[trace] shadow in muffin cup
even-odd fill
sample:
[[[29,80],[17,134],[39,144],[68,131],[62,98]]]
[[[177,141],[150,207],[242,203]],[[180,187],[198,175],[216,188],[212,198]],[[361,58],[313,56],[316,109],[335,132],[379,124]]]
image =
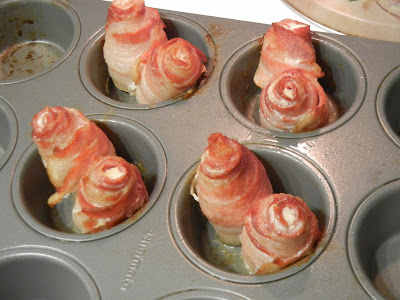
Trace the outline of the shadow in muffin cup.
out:
[[[400,219],[397,214],[400,210],[400,180],[396,180],[385,185],[379,188],[363,200],[359,207],[356,210],[351,221],[347,238],[348,246],[348,252],[352,268],[359,281],[368,294],[374,299],[400,299],[400,288],[398,283],[400,278]]]
[[[78,41],[80,34],[80,24],[78,16],[74,10],[64,2],[56,0],[51,1],[37,0],[31,0],[29,1],[6,1],[0,5],[0,84],[8,84],[20,82],[35,78],[53,69],[68,57],[75,47]]]
[[[90,234],[78,234],[72,219],[73,194],[68,195],[52,209],[47,203],[48,198],[56,191],[50,182],[47,173],[35,144],[31,144],[17,163],[12,180],[12,191],[14,204],[22,218],[33,228],[45,235],[63,240],[80,241],[88,241],[103,238],[117,233],[129,227],[145,215],[157,201],[165,183],[167,166],[165,153],[161,143],[148,128],[133,120],[122,117],[107,115],[93,115],[87,117],[96,123],[106,134],[115,147],[117,155],[138,167],[141,173],[149,195],[149,201],[131,217],[110,229]]]
[[[4,250],[0,252],[0,275],[2,279],[2,283],[0,286],[0,294],[3,299],[54,299],[63,300],[72,299],[91,300],[100,299],[99,293],[93,280],[83,267],[70,258],[60,253],[43,248],[24,247]]]
[[[181,100],[167,100],[154,104],[138,104],[135,97],[131,96],[126,92],[120,90],[115,87],[109,75],[107,65],[104,59],[103,50],[105,34],[105,29],[101,28],[87,43],[82,53],[79,66],[81,79],[84,85],[91,94],[101,101],[113,106],[129,109],[145,109],[163,107],[174,103]],[[205,64],[207,71],[200,78],[194,92],[190,94],[189,98],[194,96],[201,91],[203,86],[206,85],[208,79],[214,67],[216,58],[215,46],[208,32],[201,26],[188,18],[174,14],[160,12],[161,18],[166,26],[164,29],[169,40],[176,37],[183,38],[201,50],[205,54],[207,61]]]
[[[17,139],[18,132],[17,121],[15,114],[12,109],[4,99],[0,96],[0,171],[6,163],[14,150]]]
[[[396,145],[400,146],[400,104],[399,100],[400,96],[400,65],[393,70],[389,73],[383,81],[379,89],[377,96],[377,100],[376,104],[378,117],[382,126],[386,133],[392,140]]]
[[[169,203],[169,223],[171,234],[176,245],[183,254],[194,264],[201,269],[215,277],[229,281],[241,283],[264,283],[278,280],[296,274],[314,262],[324,249],[332,236],[336,220],[336,200],[330,184],[326,177],[311,162],[289,150],[277,146],[258,144],[245,144],[249,149],[253,151],[263,164],[269,177],[275,193],[286,193],[301,197],[316,215],[322,235],[316,246],[315,250],[312,254],[277,273],[262,275],[250,275],[244,264],[241,254],[241,247],[227,246],[219,240],[210,224],[202,213],[199,205],[190,194],[190,187],[199,163],[194,163],[179,180],[175,188]]]
[[[259,115],[261,88],[255,85],[253,78],[259,63],[263,39],[258,39],[250,42],[239,49],[230,57],[223,69],[220,81],[220,90],[225,105],[235,118],[244,125],[255,131],[283,138],[304,138],[323,134],[340,126],[353,117],[360,107],[364,99],[366,91],[366,78],[365,73],[359,61],[353,53],[343,45],[329,38],[312,34],[312,39],[317,61],[325,75],[318,80],[328,97],[335,104],[338,118],[327,125],[321,128],[312,131],[295,133],[277,131],[267,129],[261,126]]]

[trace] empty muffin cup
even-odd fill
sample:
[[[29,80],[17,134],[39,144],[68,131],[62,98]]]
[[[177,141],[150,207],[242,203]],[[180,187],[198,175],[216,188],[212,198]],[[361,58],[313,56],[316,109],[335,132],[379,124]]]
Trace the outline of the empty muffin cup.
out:
[[[29,1],[6,1],[0,4],[0,84],[9,84],[23,81],[37,77],[49,71],[54,68],[64,60],[72,51],[76,45],[80,35],[80,26],[79,19],[76,13],[66,2],[55,0],[51,1],[37,0]]]
[[[307,257],[283,269],[279,272],[265,275],[250,275],[243,262],[240,246],[228,246],[219,241],[214,230],[202,213],[199,205],[190,194],[191,184],[198,166],[198,162],[194,163],[180,179],[175,188],[169,204],[169,225],[172,236],[177,247],[190,261],[201,269],[215,277],[229,281],[243,283],[266,283],[287,277],[299,272],[314,262],[324,249],[333,234],[336,217],[336,201],[331,186],[325,175],[320,172],[313,164],[297,154],[287,149],[272,145],[256,144],[245,144],[249,149],[255,153],[265,167],[273,188],[274,193],[285,193],[301,197],[307,204],[317,217],[322,235],[316,245],[315,251]]]
[[[164,185],[166,177],[166,158],[164,150],[160,142],[148,128],[137,122],[123,117],[107,115],[93,115],[87,117],[94,121],[106,134],[115,147],[117,155],[138,167],[140,171],[149,195],[149,201],[129,219],[126,220],[110,229],[90,234],[79,234],[72,219],[73,194],[67,195],[62,202],[51,208],[47,203],[48,198],[56,191],[50,182],[47,173],[35,144],[30,145],[17,163],[12,180],[12,191],[14,203],[20,215],[31,227],[45,235],[63,240],[82,241],[89,241],[112,235],[132,225],[146,214],[156,202]]]
[[[101,101],[114,106],[129,109],[144,109],[161,107],[175,103],[178,100],[167,100],[151,105],[137,103],[135,97],[131,96],[126,92],[120,90],[115,87],[108,73],[108,68],[104,59],[103,50],[105,34],[105,30],[103,27],[89,40],[84,49],[81,57],[79,66],[82,82],[91,94]],[[207,61],[205,64],[207,71],[199,80],[201,81],[197,85],[197,90],[201,89],[205,84],[213,69],[215,62],[215,49],[214,44],[207,31],[201,26],[188,18],[174,14],[164,13],[160,13],[161,18],[166,26],[164,29],[169,40],[176,37],[183,38],[197,47],[205,54]],[[195,91],[190,97],[195,96]]]
[[[399,193],[400,195],[400,180],[396,180],[385,185],[379,188],[363,200],[359,207],[357,208],[351,221],[348,236],[348,251],[351,265],[356,276],[363,287],[370,296],[374,299],[400,299],[400,288],[398,284],[400,277],[400,219],[397,214],[400,209]]]
[[[393,141],[396,145],[400,146],[400,104],[398,100],[400,96],[400,66],[391,71],[383,81],[378,92],[376,106],[377,104],[377,109],[378,117],[383,128],[387,134]]]
[[[251,41],[239,49],[230,57],[223,70],[220,81],[220,89],[223,100],[228,109],[236,119],[246,126],[259,132],[279,137],[290,138],[301,138],[319,135],[338,127],[348,121],[358,110],[363,102],[366,91],[366,77],[363,69],[358,59],[347,47],[329,38],[313,34],[312,39],[317,61],[325,75],[318,80],[325,92],[334,104],[335,112],[338,118],[327,125],[318,129],[305,132],[293,133],[267,129],[261,126],[259,114],[261,88],[255,85],[253,78],[259,63],[262,44],[262,39]]]
[[[17,120],[14,113],[12,109],[4,99],[0,97],[0,171],[11,155],[14,149],[16,143],[18,130],[17,125]]]
[[[49,250],[45,248],[31,248],[25,247],[5,250],[0,252],[0,275],[2,279],[2,283],[0,286],[0,293],[3,299],[56,299],[63,300],[72,299],[93,300],[100,299],[99,293],[93,280],[83,267],[69,257],[58,252]]]

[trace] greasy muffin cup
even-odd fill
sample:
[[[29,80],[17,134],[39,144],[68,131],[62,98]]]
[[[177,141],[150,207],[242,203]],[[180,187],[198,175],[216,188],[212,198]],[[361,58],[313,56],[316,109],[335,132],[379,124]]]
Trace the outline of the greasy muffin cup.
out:
[[[286,138],[304,138],[322,134],[339,127],[353,117],[363,102],[366,91],[366,77],[363,69],[357,57],[344,45],[327,37],[315,35],[311,35],[317,61],[325,75],[318,80],[334,107],[337,119],[316,130],[294,133],[267,129],[261,126],[259,114],[261,88],[255,85],[253,78],[259,63],[262,44],[262,39],[251,41],[239,49],[230,57],[223,70],[220,81],[220,89],[223,100],[227,108],[238,121],[253,130],[270,135]]]
[[[191,195],[191,185],[199,162],[194,163],[182,176],[176,186],[170,200],[169,211],[169,222],[171,234],[178,249],[196,266],[215,277],[229,281],[243,283],[265,283],[288,277],[304,269],[315,261],[322,252],[333,234],[336,218],[336,200],[330,184],[323,173],[309,161],[295,153],[287,149],[272,145],[256,144],[245,144],[261,161],[265,167],[273,188],[273,193],[286,193],[302,197],[307,204],[317,217],[320,230],[322,234],[312,254],[277,273],[265,275],[250,275],[243,262],[240,246],[227,246],[219,240],[213,228],[202,213],[199,204]]]
[[[75,47],[78,41],[80,34],[80,22],[77,14],[70,6],[63,1],[56,0],[54,1],[32,0],[30,1],[6,1],[0,4],[0,37],[1,41],[0,48],[0,84],[8,84],[15,83],[35,78],[53,69],[68,57]]]
[[[105,29],[103,28],[90,38],[83,51],[79,65],[80,75],[83,83],[90,93],[98,99],[103,102],[113,106],[129,109],[144,109],[161,107],[172,104],[180,100],[166,100],[159,103],[150,105],[137,103],[136,99],[127,93],[116,88],[113,83],[108,73],[107,65],[104,59],[103,49],[104,43]],[[198,48],[205,54],[207,61],[205,64],[207,70],[200,78],[196,86],[196,90],[190,95],[188,99],[183,99],[184,101],[196,96],[197,91],[201,90],[206,84],[208,78],[213,70],[215,62],[215,46],[207,31],[202,26],[187,18],[179,15],[160,12],[160,16],[166,27],[164,29],[169,40],[176,37],[183,38]]]
[[[147,127],[135,121],[123,117],[107,115],[93,115],[88,117],[100,127],[115,147],[117,155],[138,167],[149,194],[149,201],[129,219],[121,222],[110,229],[91,234],[80,234],[72,219],[72,209],[74,202],[73,194],[66,195],[61,202],[52,208],[47,204],[47,200],[54,192],[54,188],[49,181],[47,173],[34,143],[23,153],[16,166],[12,180],[12,188],[14,204],[24,221],[36,230],[45,235],[63,240],[82,241],[89,241],[109,236],[127,228],[137,222],[148,212],[158,199],[166,178],[166,159],[164,150],[161,143]]]

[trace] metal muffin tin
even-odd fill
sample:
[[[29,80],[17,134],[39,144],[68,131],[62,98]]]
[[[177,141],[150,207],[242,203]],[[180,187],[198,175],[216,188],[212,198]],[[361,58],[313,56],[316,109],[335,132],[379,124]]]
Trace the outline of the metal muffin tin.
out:
[[[110,3],[92,0],[48,1],[43,0],[21,1],[0,1],[0,53],[2,77],[0,81],[0,177],[1,203],[0,276],[7,279],[0,287],[1,298],[88,299],[353,299],[400,299],[399,281],[400,225],[398,215],[400,203],[400,137],[400,44],[327,33],[313,33],[312,37],[318,61],[326,75],[320,81],[327,93],[337,101],[341,110],[340,120],[318,130],[297,134],[272,132],[261,127],[257,119],[257,98],[261,92],[252,81],[261,50],[262,37],[270,25],[160,10],[169,38],[180,36],[192,42],[206,54],[208,71],[199,88],[188,100],[168,101],[150,107],[133,103],[129,97],[114,89],[109,80],[102,53],[106,15]],[[213,245],[212,231],[189,193],[191,179],[210,134],[220,132],[247,145],[263,162],[276,192],[287,192],[303,198],[317,215],[323,233],[314,254],[276,274],[253,276],[241,272],[236,258],[229,258],[239,251]],[[104,130],[116,147],[117,153],[140,167],[150,193],[149,203],[133,218],[107,231],[90,235],[81,235],[66,231],[60,226],[46,202],[52,188],[31,137],[32,116],[46,106],[58,105],[78,108]],[[15,49],[29,48],[39,44],[50,52],[56,47],[58,55],[54,60],[14,77],[7,77],[13,65],[4,61],[13,54],[20,69],[31,56],[17,55]]]

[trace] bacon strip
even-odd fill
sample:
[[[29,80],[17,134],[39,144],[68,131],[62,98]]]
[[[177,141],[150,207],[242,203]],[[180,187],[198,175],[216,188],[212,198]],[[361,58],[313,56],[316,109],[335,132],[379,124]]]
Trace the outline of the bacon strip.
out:
[[[73,220],[82,233],[92,233],[107,229],[130,217],[148,201],[148,192],[137,167],[118,156],[104,156],[93,162],[85,173],[80,182],[78,191],[73,210]]]
[[[49,198],[48,203],[51,207],[60,202],[63,196],[77,190],[79,181],[91,162],[101,156],[106,155],[115,155],[115,151],[114,147],[102,130],[93,122],[88,119],[80,112],[74,108],[60,107],[46,107],[34,116],[31,124],[33,128],[32,137],[37,147],[47,171],[50,181],[58,191]]]
[[[264,89],[274,74],[282,72],[289,69],[300,69],[304,70],[318,78],[324,75],[316,61],[315,51],[313,47],[310,32],[310,26],[294,20],[289,19],[285,19],[277,23],[273,23],[264,36],[259,64],[254,77],[255,84],[261,88]]]
[[[310,131],[322,127],[328,123],[330,115],[330,103],[323,89],[316,78],[304,71],[295,69],[286,71],[277,74],[273,77],[267,86],[262,92],[260,98],[260,121],[262,126],[268,129],[280,131],[295,132]]]
[[[105,43],[103,49],[105,60],[108,66],[109,75],[112,79],[115,86],[119,89],[135,95],[136,83],[139,77],[137,68],[140,62],[146,61],[151,51],[157,46],[166,42],[167,37],[163,29],[165,26],[161,19],[157,10],[153,8],[146,7],[143,0],[114,0],[108,10],[107,21],[105,31]]]
[[[156,48],[151,54],[150,58],[141,70],[141,76],[138,84],[136,96],[138,103],[152,104],[176,97],[186,92],[190,93],[190,89],[196,84],[200,77],[207,69],[202,62],[205,62],[207,59],[203,52],[187,41],[181,38],[174,38]]]
[[[246,214],[255,201],[259,198],[272,193],[272,187],[264,167],[258,158],[248,148],[233,140],[228,138],[220,133],[213,133],[208,139],[209,144],[203,154],[193,183],[196,193],[192,193],[198,200],[203,213],[213,226],[220,238],[222,242],[231,245],[236,245],[240,244],[240,238]]]
[[[288,194],[271,194],[258,200],[247,214],[242,235],[242,256],[248,269],[255,274],[264,274],[276,272],[313,252],[314,246],[320,235],[317,218],[302,199]]]

